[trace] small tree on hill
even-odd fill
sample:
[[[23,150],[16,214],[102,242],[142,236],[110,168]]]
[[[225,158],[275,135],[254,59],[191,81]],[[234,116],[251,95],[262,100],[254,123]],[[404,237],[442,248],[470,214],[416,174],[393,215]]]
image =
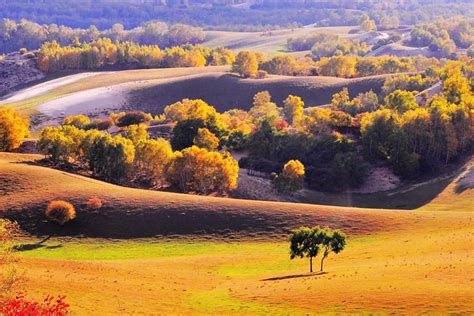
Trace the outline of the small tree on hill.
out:
[[[74,207],[71,203],[64,201],[60,200],[56,200],[49,203],[49,204],[45,212],[45,216],[48,220],[57,224],[62,228],[66,223],[72,220],[76,217],[76,212]],[[53,233],[40,242],[39,245],[45,242],[53,236]]]

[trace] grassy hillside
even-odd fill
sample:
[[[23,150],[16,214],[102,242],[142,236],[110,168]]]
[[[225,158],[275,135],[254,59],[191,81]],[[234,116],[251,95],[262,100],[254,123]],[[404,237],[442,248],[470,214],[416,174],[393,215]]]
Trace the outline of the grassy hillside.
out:
[[[304,36],[312,34],[316,32],[324,32],[339,35],[339,36],[357,39],[363,35],[355,33],[350,35],[350,31],[355,28],[353,27],[340,26],[342,27],[309,27],[292,29],[276,30],[269,32],[237,32],[215,31],[206,31],[206,37],[203,45],[209,47],[225,47],[237,51],[245,50],[260,51],[272,55],[279,53],[287,52],[287,40],[291,38]]]
[[[230,70],[230,66],[218,66],[216,67],[182,68],[164,69],[151,69],[131,70],[116,72],[108,72],[100,73],[92,77],[88,77],[47,91],[34,97],[15,102],[0,101],[0,106],[11,106],[25,113],[34,113],[34,108],[41,104],[75,93],[96,88],[106,87],[126,83],[134,83],[138,84],[143,83],[149,80],[176,78],[182,76],[194,75],[204,73],[221,72]],[[43,89],[46,83],[42,83]],[[68,76],[63,78],[67,80]],[[33,88],[29,87],[30,91]]]
[[[133,91],[129,102],[132,107],[159,114],[165,106],[185,98],[200,98],[213,105],[219,112],[234,108],[249,109],[252,105],[253,96],[258,92],[267,90],[271,93],[274,102],[281,104],[289,94],[300,96],[305,102],[306,106],[316,106],[331,103],[332,95],[346,87],[350,90],[351,97],[355,97],[358,93],[372,90],[379,93],[387,75],[378,76],[355,79],[347,79],[331,77],[299,77],[271,76],[265,79],[243,79],[231,74],[219,73],[212,73],[195,76],[191,76],[156,82],[151,82],[145,86]]]
[[[16,217],[31,234],[22,242],[34,242],[34,235],[52,232],[58,229],[42,221],[42,212],[48,201],[54,198],[67,198],[78,206],[78,218],[58,234],[71,237],[53,237],[44,247],[22,252],[20,266],[26,270],[28,294],[36,298],[51,292],[66,295],[72,311],[78,314],[100,313],[104,315],[115,314],[249,314],[370,313],[473,313],[473,279],[466,276],[473,274],[472,211],[473,189],[458,193],[454,190],[444,190],[436,204],[455,207],[457,211],[436,212],[428,203],[422,210],[408,211],[371,210],[282,203],[258,202],[154,192],[124,188],[31,164],[38,156],[11,154],[0,154],[0,201],[2,216]],[[339,255],[330,255],[325,264],[325,274],[308,274],[308,260],[289,260],[287,243],[283,235],[287,229],[302,225],[327,225],[340,228],[349,234],[347,249]],[[92,212],[84,210],[84,201],[92,195],[97,195],[105,201],[105,208]],[[90,237],[114,237],[122,240],[114,240]]]
[[[384,211],[378,214],[369,209],[346,209],[338,207],[239,200],[160,192],[126,188],[40,166],[32,165],[31,161],[42,156],[9,154],[3,153],[0,157],[0,187],[1,191],[0,200],[4,213],[19,221],[26,230],[34,234],[47,234],[55,230],[55,226],[43,221],[43,212],[47,204],[54,199],[65,199],[73,202],[78,208],[78,219],[60,234],[112,238],[130,238],[175,235],[192,235],[201,236],[216,234],[233,238],[257,236],[284,236],[291,228],[303,225],[328,225],[343,228],[350,233],[358,235],[388,229],[382,224],[389,220],[394,228],[408,213],[402,215],[397,211]],[[90,211],[85,208],[85,204],[89,198],[97,195],[106,205],[99,211]],[[17,164],[18,160],[26,160],[31,162]],[[360,225],[363,221],[365,227],[362,231]]]

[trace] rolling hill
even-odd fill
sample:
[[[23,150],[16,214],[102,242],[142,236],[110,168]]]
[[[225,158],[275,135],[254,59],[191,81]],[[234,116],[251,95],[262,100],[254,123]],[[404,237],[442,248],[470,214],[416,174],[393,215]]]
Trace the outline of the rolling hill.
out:
[[[332,95],[344,87],[348,87],[352,97],[361,92],[372,90],[379,92],[387,75],[350,79],[330,77],[302,77],[270,76],[265,79],[243,79],[231,74],[229,65],[215,67],[133,70],[96,73],[82,73],[42,82],[11,94],[0,100],[0,106],[12,106],[24,114],[35,115],[33,121],[34,125],[52,124],[68,115],[87,113],[91,116],[104,116],[110,112],[133,108],[160,114],[165,106],[186,98],[200,98],[213,105],[221,112],[233,108],[249,109],[254,94],[267,89],[272,94],[274,101],[280,104],[290,94],[301,96],[308,106],[316,106],[330,103]]]
[[[433,209],[430,202],[418,211],[373,210],[286,203],[248,201],[147,191],[120,187],[80,176],[39,166],[34,161],[40,156],[1,153],[0,158],[0,215],[18,220],[28,234],[21,242],[27,244],[20,253],[20,267],[26,270],[28,294],[38,297],[51,293],[63,294],[75,314],[99,313],[109,315],[120,313],[133,314],[249,314],[368,313],[400,313],[405,314],[461,312],[467,314],[474,313],[472,268],[474,263],[472,237],[474,233],[472,223],[473,189],[458,192],[456,182],[439,194]],[[307,274],[307,260],[290,260],[284,235],[291,229],[300,225],[319,225],[340,228],[349,234],[347,249],[339,255],[329,255],[324,273]],[[60,231],[43,220],[43,211],[49,200],[58,198],[67,199],[77,206],[78,218]],[[91,196],[97,196],[104,200],[104,208],[89,212],[83,204]],[[38,235],[57,233],[49,242],[41,246],[35,246]]]
[[[268,90],[272,96],[272,100],[280,105],[290,94],[300,96],[307,106],[318,106],[330,103],[333,94],[346,87],[350,90],[351,97],[355,97],[358,93],[370,91],[379,92],[384,83],[387,75],[368,77],[356,79],[347,79],[331,77],[304,77],[270,76],[265,79],[243,79],[231,74],[221,73],[214,73],[195,76],[191,76],[158,82],[150,82],[148,86],[133,90],[128,103],[134,108],[138,108],[153,113],[160,113],[165,106],[186,98],[194,99],[199,98],[214,106],[220,111],[224,111],[234,108],[248,110],[252,105],[253,96],[258,92]]]

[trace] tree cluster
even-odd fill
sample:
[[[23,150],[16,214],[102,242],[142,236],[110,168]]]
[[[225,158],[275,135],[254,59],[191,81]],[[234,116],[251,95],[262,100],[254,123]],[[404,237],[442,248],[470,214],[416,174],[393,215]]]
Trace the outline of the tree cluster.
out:
[[[323,272],[323,268],[324,261],[328,256],[332,252],[336,254],[340,253],[346,247],[346,236],[341,230],[332,230],[328,228],[321,228],[318,226],[312,228],[306,227],[301,227],[292,231],[289,237],[290,243],[290,259],[307,257],[310,261],[310,272],[313,272],[313,259],[321,253],[320,271]]]
[[[117,23],[112,25],[111,28],[100,31],[93,24],[86,29],[74,28],[63,25],[52,24],[46,25],[42,25],[23,19],[18,22],[8,19],[4,19],[0,21],[0,53],[6,53],[25,48],[29,50],[33,50],[37,49],[46,42],[57,41],[60,45],[67,46],[71,45],[76,41],[89,43],[100,38],[107,38],[114,42],[118,40],[131,42],[141,45],[156,45],[162,47],[166,47],[181,46],[187,44],[191,44],[195,45],[203,42],[205,36],[202,29],[182,24],[169,25],[163,22],[149,22],[141,26],[128,30],[125,29],[123,25]]]
[[[220,140],[206,128],[199,128],[191,144],[173,152],[170,142],[164,139],[151,139],[147,131],[147,124],[152,116],[139,112],[126,113],[112,114],[110,120],[117,126],[121,127],[121,133],[114,136],[96,129],[90,129],[90,125],[80,116],[67,117],[60,127],[47,127],[43,129],[37,144],[38,150],[47,156],[50,161],[58,166],[71,165],[88,170],[95,176],[107,181],[125,183],[136,181],[146,184],[151,187],[165,187],[170,185],[183,192],[195,192],[205,194],[215,192],[224,193],[237,188],[238,164],[228,153],[216,151]]]
[[[296,58],[291,55],[278,55],[268,58],[260,52],[241,51],[236,57],[232,70],[244,78],[253,77],[259,78],[259,71],[263,70],[265,73],[277,75],[296,76],[302,76],[313,75],[349,78],[406,72],[410,72],[423,71],[430,67],[437,67],[440,63],[439,59],[421,56],[409,57],[384,56],[376,57],[364,57],[345,55],[337,55],[330,57],[321,57],[317,62],[310,58]]]
[[[67,46],[62,46],[55,41],[44,43],[39,50],[37,64],[39,69],[44,72],[49,73],[67,69],[86,69],[91,70],[98,69],[108,66],[122,66],[149,67],[154,68],[163,67],[167,68],[176,67],[200,67],[208,65],[223,65],[232,64],[235,58],[231,50],[220,48],[212,49],[204,47],[191,45],[181,46],[176,46],[162,50],[156,45],[140,45],[130,42],[113,41],[107,38],[100,38],[90,43],[76,41],[73,45]]]
[[[433,23],[429,23],[416,26],[411,32],[410,44],[416,46],[428,46],[431,51],[440,52],[445,57],[451,57],[455,56],[457,48],[467,49],[474,44],[474,23],[468,19],[456,17],[457,18],[443,19],[439,19]]]

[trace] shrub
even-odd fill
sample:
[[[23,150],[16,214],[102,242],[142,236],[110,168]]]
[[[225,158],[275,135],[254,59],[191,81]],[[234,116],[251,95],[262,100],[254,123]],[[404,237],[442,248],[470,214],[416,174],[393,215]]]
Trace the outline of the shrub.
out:
[[[29,123],[27,119],[21,117],[14,109],[6,108],[0,108],[0,151],[11,151],[19,148],[23,141],[23,139],[29,135]]]
[[[89,117],[86,116],[81,114],[82,115],[75,115],[69,116],[64,119],[62,123],[62,125],[70,125],[80,129],[85,129],[91,123]]]
[[[75,207],[70,203],[65,201],[60,200],[56,200],[51,202],[48,206],[46,210],[45,215],[47,219],[58,224],[62,226],[66,223],[72,220],[76,217]]]
[[[37,301],[33,300],[28,300],[24,293],[19,293],[15,298],[8,300],[1,305],[0,306],[0,314],[5,316],[22,315],[36,316],[49,315],[59,316],[68,315],[69,313],[68,309],[70,305],[64,302],[65,296],[58,296],[56,299],[52,296],[48,295],[41,303]]]
[[[124,127],[132,125],[137,125],[147,123],[152,119],[151,115],[140,111],[132,111],[134,112],[129,112],[122,115],[117,119],[117,121],[116,125],[119,127]]]
[[[88,209],[95,210],[99,209],[101,208],[103,204],[101,199],[97,197],[93,197],[88,200],[86,205]]]

